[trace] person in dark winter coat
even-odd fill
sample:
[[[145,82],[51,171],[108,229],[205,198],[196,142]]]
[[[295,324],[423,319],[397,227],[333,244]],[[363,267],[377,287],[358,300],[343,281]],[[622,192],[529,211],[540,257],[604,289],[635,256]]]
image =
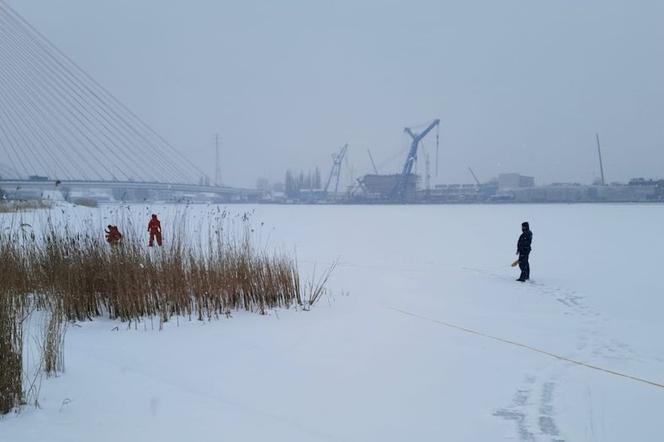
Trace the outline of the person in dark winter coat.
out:
[[[517,281],[524,282],[530,278],[529,255],[531,251],[531,246],[533,234],[529,227],[529,222],[522,222],[522,233],[518,239],[517,248],[517,254],[519,257],[518,263],[521,270],[521,274]]]

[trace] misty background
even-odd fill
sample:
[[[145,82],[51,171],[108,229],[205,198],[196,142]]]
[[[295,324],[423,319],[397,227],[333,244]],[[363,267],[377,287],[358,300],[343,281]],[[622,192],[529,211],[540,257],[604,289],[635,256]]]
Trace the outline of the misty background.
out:
[[[356,178],[372,170],[366,150],[370,147],[381,173],[397,172],[403,164],[408,139],[402,128],[420,125],[440,117],[440,168],[432,183],[473,182],[466,168],[471,165],[482,182],[506,171],[534,176],[539,183],[567,181],[589,183],[599,175],[594,134],[601,136],[607,181],[625,181],[633,177],[664,177],[664,2],[653,0],[463,1],[244,1],[240,2],[129,0],[97,2],[78,0],[10,0],[6,2],[208,174],[214,177],[214,133],[221,134],[222,180],[227,185],[253,186],[259,177],[282,182],[286,169],[309,171],[318,165],[325,177],[331,165],[331,154],[350,142],[349,163]],[[433,154],[433,137],[425,139],[424,147]],[[349,183],[348,168],[341,175]]]

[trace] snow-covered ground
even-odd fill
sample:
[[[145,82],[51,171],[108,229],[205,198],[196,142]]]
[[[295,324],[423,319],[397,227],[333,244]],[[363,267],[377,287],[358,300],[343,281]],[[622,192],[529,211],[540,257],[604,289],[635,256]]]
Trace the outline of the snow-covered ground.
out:
[[[329,285],[332,292],[311,311],[273,311],[267,316],[239,312],[222,321],[172,323],[160,332],[152,329],[149,322],[135,329],[102,320],[70,327],[66,339],[66,374],[43,382],[39,409],[29,408],[0,420],[0,441],[318,441],[660,441],[664,436],[664,388],[619,375],[625,374],[664,385],[664,205],[500,205],[486,206],[230,206],[232,213],[254,210],[257,241],[275,249],[296,250],[303,273],[319,272],[335,260],[340,262]],[[515,283],[516,271],[509,267],[523,220],[530,221],[534,236],[531,264],[533,282]],[[135,206],[131,215],[141,227],[151,210],[161,214],[167,234],[174,212],[186,213],[193,236],[214,208],[203,206],[185,208]],[[111,206],[98,209],[72,208],[52,211],[53,216],[75,221],[91,216],[93,226],[114,223],[123,211]],[[613,373],[580,366],[536,351],[451,327],[457,326],[609,370]],[[43,215],[25,214],[27,221],[38,225]]]

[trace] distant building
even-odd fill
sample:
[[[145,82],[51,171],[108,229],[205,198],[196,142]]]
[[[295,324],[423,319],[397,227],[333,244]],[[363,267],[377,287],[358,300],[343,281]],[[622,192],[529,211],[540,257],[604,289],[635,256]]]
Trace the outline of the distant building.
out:
[[[511,190],[515,202],[534,203],[568,203],[590,201],[599,201],[599,194],[596,186],[588,186],[572,183],[555,183],[557,184],[535,187],[529,187]]]
[[[298,197],[299,201],[309,203],[313,203],[325,201],[327,197],[327,193],[322,189],[301,189],[298,193]]]
[[[425,198],[433,202],[475,202],[480,200],[483,195],[480,186],[473,184],[439,184],[429,191],[424,191]]]
[[[599,201],[615,202],[642,202],[651,201],[655,199],[657,184],[652,182],[648,183],[646,182],[641,184],[600,186],[598,189]]]
[[[659,186],[664,185],[664,179],[651,179],[637,178],[633,178],[629,181],[628,185],[633,186]]]
[[[644,202],[661,200],[658,190],[657,182],[643,182],[625,184],[598,185],[584,185],[576,183],[560,183],[544,186],[516,189],[512,189],[509,193],[513,195],[515,202],[535,203],[562,203],[585,202]]]
[[[524,176],[517,173],[507,173],[505,174],[500,174],[498,177],[498,187],[500,191],[524,188],[535,187],[535,182],[534,177]]]
[[[42,182],[47,181],[50,179],[46,176],[34,175],[30,175],[28,178],[28,180],[33,181],[38,181]]]
[[[361,180],[363,187],[368,194],[375,195],[387,196],[391,194],[401,176],[400,174],[386,175],[367,174]],[[409,174],[406,184],[406,194],[411,195],[416,192],[420,179],[419,175],[413,174]]]

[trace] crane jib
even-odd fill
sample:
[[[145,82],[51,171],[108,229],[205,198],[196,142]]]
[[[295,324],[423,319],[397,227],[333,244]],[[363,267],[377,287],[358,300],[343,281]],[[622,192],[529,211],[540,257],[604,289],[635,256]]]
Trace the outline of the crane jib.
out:
[[[404,130],[412,139],[411,146],[407,157],[400,175],[397,179],[392,195],[392,199],[395,200],[403,199],[405,196],[409,176],[411,175],[413,164],[417,156],[417,150],[420,142],[433,128],[439,126],[440,120],[436,119],[423,131],[418,134],[413,132],[411,128],[405,128]]]

